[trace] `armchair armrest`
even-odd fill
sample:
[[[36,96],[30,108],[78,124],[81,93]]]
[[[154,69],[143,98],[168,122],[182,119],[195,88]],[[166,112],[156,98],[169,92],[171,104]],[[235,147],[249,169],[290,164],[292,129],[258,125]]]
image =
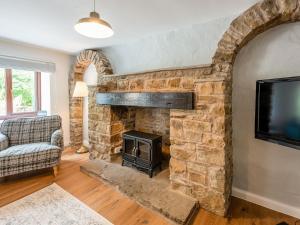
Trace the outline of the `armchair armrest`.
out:
[[[4,150],[4,149],[8,148],[9,144],[8,139],[8,137],[0,132],[0,151]]]
[[[63,132],[60,128],[59,130],[57,130],[52,133],[51,140],[51,145],[54,145],[60,147],[63,151],[64,147],[63,134]]]

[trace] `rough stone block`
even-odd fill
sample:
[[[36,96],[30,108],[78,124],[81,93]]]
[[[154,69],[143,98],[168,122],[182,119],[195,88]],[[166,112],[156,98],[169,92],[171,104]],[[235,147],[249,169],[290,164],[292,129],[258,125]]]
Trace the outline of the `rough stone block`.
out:
[[[192,186],[190,186],[186,184],[186,185],[181,183],[177,183],[176,181],[171,180],[171,187],[173,190],[180,191],[180,192],[190,196],[192,195]]]
[[[208,169],[207,165],[204,164],[200,164],[200,163],[196,161],[197,162],[187,162],[187,170],[190,172],[198,173],[201,174],[205,174],[206,176],[207,172],[207,167]]]
[[[182,138],[183,136],[183,124],[182,120],[176,119],[171,119],[170,124],[170,138]]]
[[[175,158],[176,159],[187,161],[195,161],[196,159],[196,155],[195,144],[187,143],[188,144],[180,145],[171,145],[170,149],[170,153],[171,157]]]
[[[142,90],[144,86],[144,80],[140,79],[136,79],[131,81],[130,82],[130,87],[129,85],[130,90]]]
[[[185,78],[181,80],[180,87],[185,89],[192,90],[194,89],[195,81],[193,78]]]
[[[225,192],[225,175],[225,171],[223,167],[209,167],[208,172],[208,183],[209,187],[214,189],[222,193]]]
[[[215,135],[210,133],[203,133],[202,136],[200,143],[204,145],[205,145],[216,148],[224,148],[226,145],[226,138],[222,136]]]
[[[207,181],[205,180],[207,180],[206,175],[197,173],[189,172],[188,171],[188,176],[190,181],[193,183],[199,184],[206,185]]]
[[[213,191],[211,190],[207,190],[207,192],[202,196],[200,195],[197,196],[199,200],[200,199],[202,207],[219,215],[224,216],[225,213],[228,207],[227,205],[226,207],[226,201],[224,195],[218,192]],[[199,192],[197,193],[199,194]]]
[[[179,88],[181,80],[181,78],[172,78],[174,79],[169,79],[167,85],[168,88]]]
[[[197,162],[209,165],[213,165],[224,166],[225,164],[225,153],[224,149],[210,150],[202,150],[205,148],[201,148],[201,150],[198,150],[197,148],[196,155],[196,160]]]
[[[111,126],[111,132],[112,136],[114,134],[120,133],[124,130],[124,126],[122,122],[116,122],[118,123],[113,123]]]
[[[129,81],[124,79],[125,80],[122,79],[120,80],[118,80],[117,83],[117,89],[121,91],[123,91],[128,90],[129,86]]]
[[[185,173],[187,169],[186,164],[186,162],[172,158],[170,160],[170,172],[173,173]]]
[[[197,132],[201,133],[202,132],[211,132],[212,127],[211,123],[207,122],[202,122],[194,120],[184,120],[183,123],[183,128],[186,129],[190,129]]]
[[[203,133],[201,131],[197,130],[184,129],[183,133],[184,135],[180,137],[185,139],[184,140],[192,142],[200,142],[202,141]]]
[[[212,133],[215,134],[221,135],[225,135],[226,122],[225,118],[221,117],[222,118],[215,118],[212,125]]]

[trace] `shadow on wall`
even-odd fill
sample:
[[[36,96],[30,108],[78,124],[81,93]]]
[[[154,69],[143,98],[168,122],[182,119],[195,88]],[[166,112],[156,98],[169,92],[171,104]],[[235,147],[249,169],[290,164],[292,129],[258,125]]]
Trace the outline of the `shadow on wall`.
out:
[[[300,154],[299,150],[294,149],[274,144],[254,138],[255,114],[255,96],[256,80],[294,76],[300,76],[300,69],[299,65],[300,53],[300,23],[280,25],[259,35],[240,51],[237,57],[234,65],[233,84],[233,124],[234,174],[234,182],[233,186],[242,190],[268,198],[291,206],[300,207],[300,166],[299,162]]]

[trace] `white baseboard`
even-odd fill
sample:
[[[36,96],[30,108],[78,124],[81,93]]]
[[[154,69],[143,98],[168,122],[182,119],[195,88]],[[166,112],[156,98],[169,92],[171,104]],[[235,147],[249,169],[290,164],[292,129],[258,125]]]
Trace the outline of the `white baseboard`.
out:
[[[232,189],[232,194],[233,196],[256,204],[285,214],[296,218],[300,218],[300,208],[284,204],[285,203],[280,202],[261,196],[244,190],[234,187]]]

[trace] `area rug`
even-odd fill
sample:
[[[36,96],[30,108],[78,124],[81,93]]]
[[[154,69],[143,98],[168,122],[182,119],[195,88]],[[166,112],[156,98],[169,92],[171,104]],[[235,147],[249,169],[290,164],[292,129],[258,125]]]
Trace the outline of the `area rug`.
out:
[[[55,183],[34,193],[12,203],[0,208],[0,224],[3,225],[67,225],[112,225],[109,221],[77,199],[69,193],[56,184]]]

